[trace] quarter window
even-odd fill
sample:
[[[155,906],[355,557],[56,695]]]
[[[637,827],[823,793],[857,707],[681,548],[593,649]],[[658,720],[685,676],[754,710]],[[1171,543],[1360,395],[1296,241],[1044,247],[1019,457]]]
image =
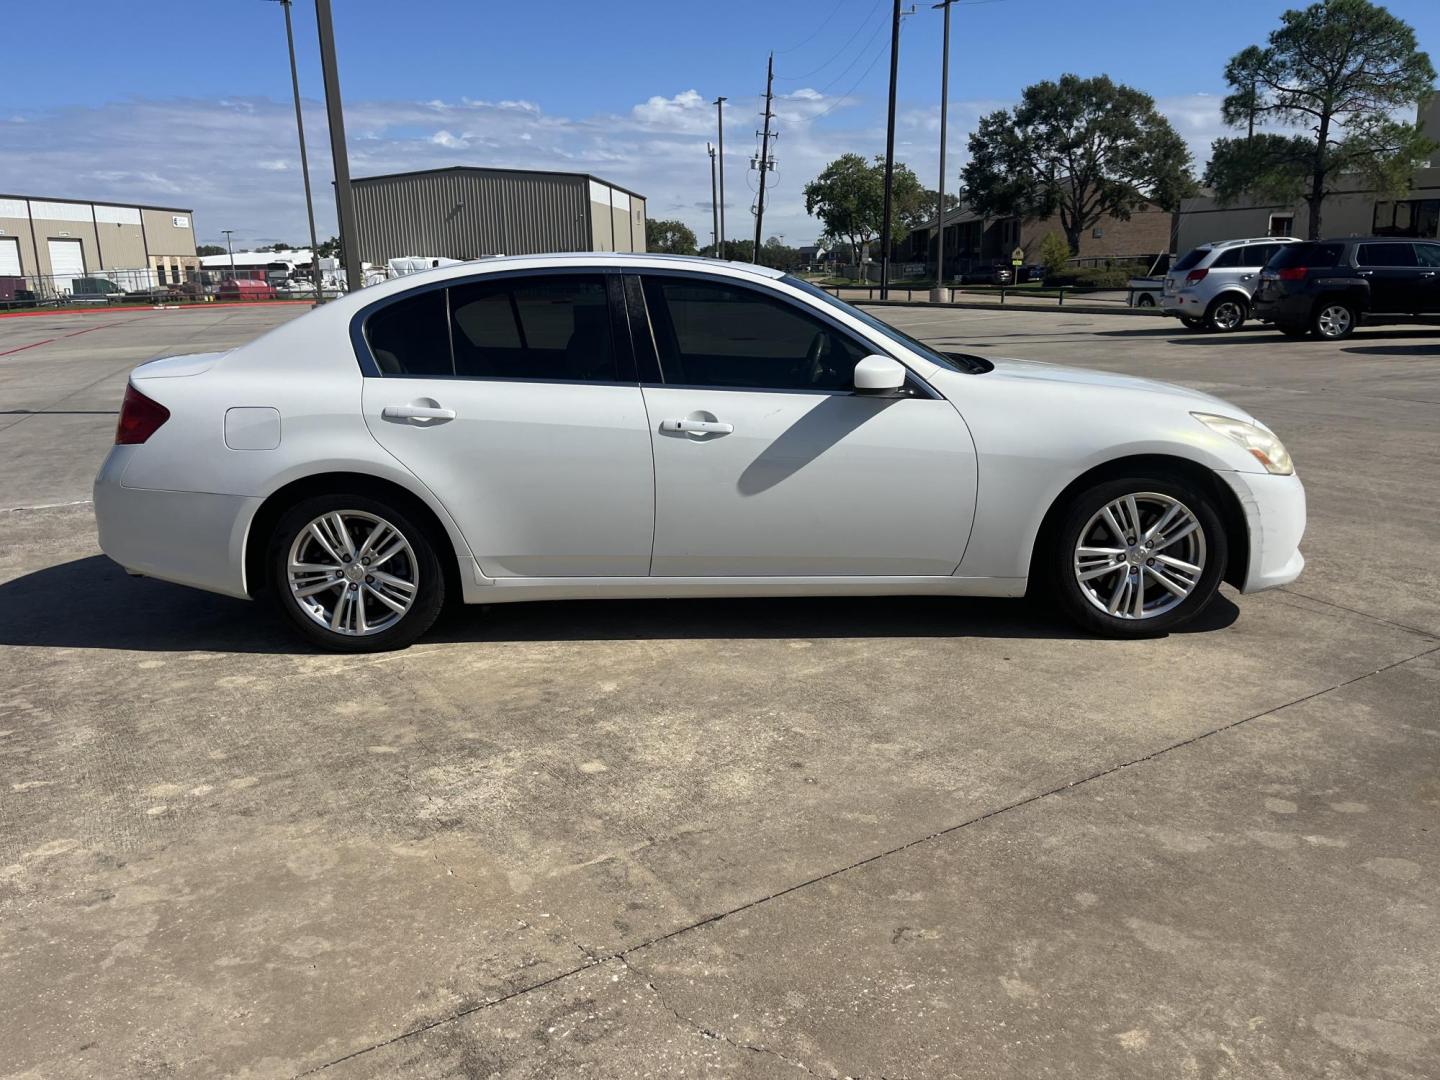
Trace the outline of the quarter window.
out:
[[[868,353],[849,337],[790,302],[749,288],[679,277],[647,277],[643,285],[665,382],[682,385],[787,390],[838,390],[852,388],[854,367]]]
[[[1357,264],[1363,266],[1390,267],[1412,267],[1416,265],[1416,258],[1413,245],[1406,243],[1378,243],[1358,245],[1356,258]]]

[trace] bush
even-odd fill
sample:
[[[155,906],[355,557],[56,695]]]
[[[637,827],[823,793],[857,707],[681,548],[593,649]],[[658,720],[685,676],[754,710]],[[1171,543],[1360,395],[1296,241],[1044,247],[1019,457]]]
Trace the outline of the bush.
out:
[[[1056,286],[1060,285],[1091,288],[1125,288],[1130,278],[1142,272],[1132,267],[1096,267],[1094,268],[1073,268],[1047,277],[1046,286]]]
[[[1038,262],[1046,268],[1048,278],[1063,274],[1070,257],[1069,245],[1062,237],[1052,232],[1045,235],[1038,248],[1037,254]]]

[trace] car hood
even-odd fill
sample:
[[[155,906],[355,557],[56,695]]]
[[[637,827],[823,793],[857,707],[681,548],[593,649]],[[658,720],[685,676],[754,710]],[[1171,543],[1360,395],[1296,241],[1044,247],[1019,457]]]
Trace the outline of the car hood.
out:
[[[1239,419],[1252,420],[1248,414],[1231,403],[1209,394],[1182,386],[1144,378],[1103,371],[1009,358],[987,358],[993,366],[993,371],[981,377],[993,378],[1020,383],[1042,383],[1148,392],[1170,397],[1187,408],[1202,406]]]
[[[218,360],[227,354],[225,352],[215,352],[170,356],[150,361],[137,367],[132,373],[131,377],[137,379],[147,379],[192,376],[205,372]]]

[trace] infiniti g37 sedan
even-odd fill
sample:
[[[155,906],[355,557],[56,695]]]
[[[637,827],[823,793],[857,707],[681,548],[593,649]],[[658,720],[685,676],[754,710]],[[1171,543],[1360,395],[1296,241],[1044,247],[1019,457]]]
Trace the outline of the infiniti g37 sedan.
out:
[[[1197,616],[1225,579],[1246,593],[1292,582],[1303,568],[1304,492],[1280,439],[1242,409],[1195,391],[1122,375],[938,351],[796,278],[754,266],[664,256],[583,254],[502,258],[448,267],[367,288],[288,323],[231,352],[156,359],[131,373],[113,447],[94,484],[101,548],[129,571],[242,598],[268,594],[302,635],[328,649],[362,651],[402,647],[424,633],[448,598],[474,603],[573,598],[930,594],[1012,596],[1043,590],[1086,630],[1115,637],[1158,634]]]

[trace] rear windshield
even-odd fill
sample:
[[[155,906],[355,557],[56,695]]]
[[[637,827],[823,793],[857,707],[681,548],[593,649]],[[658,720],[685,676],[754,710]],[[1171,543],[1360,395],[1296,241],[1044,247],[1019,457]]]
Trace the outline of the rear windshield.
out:
[[[1210,248],[1197,248],[1189,251],[1172,266],[1172,271],[1184,271],[1193,268],[1210,252]]]
[[[1272,268],[1305,267],[1331,267],[1338,264],[1343,253],[1344,245],[1337,243],[1319,243],[1307,242],[1303,243],[1283,245],[1274,257],[1269,261],[1268,266]]]

